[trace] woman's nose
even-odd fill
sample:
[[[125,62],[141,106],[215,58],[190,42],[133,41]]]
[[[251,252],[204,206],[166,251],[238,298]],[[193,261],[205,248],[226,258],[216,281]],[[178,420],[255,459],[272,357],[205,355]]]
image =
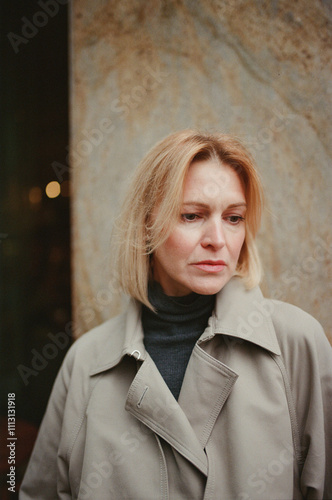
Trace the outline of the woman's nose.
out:
[[[210,220],[205,228],[201,243],[204,247],[210,246],[217,249],[222,248],[225,244],[225,237],[223,224],[221,219],[218,218],[218,220]]]

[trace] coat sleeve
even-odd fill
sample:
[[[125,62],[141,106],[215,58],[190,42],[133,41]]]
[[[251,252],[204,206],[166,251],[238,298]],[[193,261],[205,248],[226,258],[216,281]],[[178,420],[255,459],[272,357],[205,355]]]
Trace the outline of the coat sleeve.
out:
[[[37,439],[20,489],[19,500],[53,500],[59,497],[58,490],[58,466],[57,462],[58,452],[61,435],[63,418],[66,402],[68,388],[70,381],[73,358],[73,353],[75,349],[75,343],[67,354],[55,381],[44,417],[40,427]],[[71,499],[72,497],[69,491],[67,492],[61,491],[61,499]]]
[[[302,442],[301,446],[304,452],[304,461],[301,476],[301,489],[307,500],[332,500],[332,494],[332,349],[320,325],[316,324],[309,361],[307,384],[308,384],[307,401],[300,409]]]
[[[320,324],[310,315],[295,306],[277,301],[273,301],[275,313],[273,320],[288,378],[296,417],[293,425],[299,449],[297,455],[298,469],[295,475],[296,482],[294,486],[300,497],[309,500],[332,500],[332,349]]]

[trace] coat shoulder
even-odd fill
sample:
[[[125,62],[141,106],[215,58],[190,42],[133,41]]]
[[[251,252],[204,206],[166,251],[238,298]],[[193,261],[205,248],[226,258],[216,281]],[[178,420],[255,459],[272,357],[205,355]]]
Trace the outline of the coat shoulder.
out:
[[[115,337],[115,333],[125,329],[126,313],[124,312],[104,322],[85,333],[76,340],[74,344],[77,348],[82,350],[89,349],[97,347],[98,348],[102,347],[105,343],[111,340]]]
[[[297,306],[289,303],[278,300],[272,299],[268,299],[273,306],[272,320],[278,324],[278,325],[290,328],[293,331],[299,331],[303,333],[306,331],[314,329],[315,330],[322,329],[321,325],[314,317]]]
[[[313,349],[318,350],[330,348],[329,342],[320,323],[314,317],[297,306],[277,300],[270,300],[272,311],[271,317],[276,333],[281,350],[298,348]]]
[[[72,365],[79,366],[86,372],[92,371],[101,358],[105,356],[105,352],[109,353],[110,360],[121,354],[124,340],[124,335],[126,323],[126,313],[122,313],[114,317],[95,327],[77,339],[70,348],[65,359],[66,365]]]

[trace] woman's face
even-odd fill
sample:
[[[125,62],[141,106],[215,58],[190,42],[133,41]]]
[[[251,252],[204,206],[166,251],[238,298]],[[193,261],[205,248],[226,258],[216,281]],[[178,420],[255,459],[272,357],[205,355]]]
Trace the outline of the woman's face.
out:
[[[181,212],[169,237],[153,254],[153,271],[154,279],[160,283],[165,293],[171,296],[179,296],[195,292],[201,294],[214,294],[221,290],[234,274],[245,235],[245,223],[246,201],[243,186],[237,174],[231,167],[221,164],[214,160],[195,161],[189,168],[185,179]]]

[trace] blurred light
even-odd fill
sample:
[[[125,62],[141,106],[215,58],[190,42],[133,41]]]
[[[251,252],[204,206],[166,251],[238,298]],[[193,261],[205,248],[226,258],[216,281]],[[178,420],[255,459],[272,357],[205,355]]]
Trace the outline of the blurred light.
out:
[[[61,190],[60,188],[60,184],[56,181],[52,181],[48,183],[45,189],[46,195],[50,198],[55,198],[58,196],[59,196]]]
[[[30,203],[35,204],[37,204],[41,202],[42,196],[42,191],[40,187],[36,186],[37,187],[32,187],[29,191],[29,199]]]
[[[61,195],[64,197],[69,197],[70,195],[70,193],[71,185],[69,180],[66,180],[61,183]]]

